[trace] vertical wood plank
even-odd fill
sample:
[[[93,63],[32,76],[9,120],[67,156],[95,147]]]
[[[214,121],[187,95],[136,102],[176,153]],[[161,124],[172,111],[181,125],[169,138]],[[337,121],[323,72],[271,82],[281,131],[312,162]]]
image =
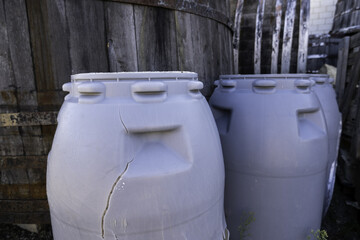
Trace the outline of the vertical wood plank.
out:
[[[139,71],[168,71],[177,70],[178,63],[177,62],[176,37],[175,28],[174,29],[175,22],[174,11],[165,9],[135,5],[134,8],[137,49],[138,67]]]
[[[232,47],[232,42],[231,35],[228,30],[227,27],[221,24],[218,24],[219,28],[219,34],[218,34],[220,49],[220,71],[218,75],[223,74],[233,74],[233,67],[234,69],[233,62],[234,64],[233,57],[233,51],[230,51]],[[218,78],[218,76],[215,77]]]
[[[256,74],[260,74],[261,72],[261,50],[262,34],[262,30],[264,17],[265,1],[266,0],[259,0],[258,6],[257,9],[256,21],[255,32],[255,36],[254,55],[254,73]]]
[[[94,0],[77,0],[75,1],[65,1],[66,17],[68,23],[69,35],[69,46],[71,62],[72,74],[84,72],[103,72],[108,71],[108,66],[106,50],[105,29],[105,22],[103,2]]]
[[[348,58],[349,52],[350,40],[350,36],[345,36],[347,37],[344,37],[339,46],[338,60],[337,64],[338,70],[336,77],[336,89],[337,97],[339,105],[342,103],[344,91],[345,89],[345,85],[347,73]]]
[[[308,27],[310,12],[310,0],[301,0],[300,14],[299,25],[299,36],[298,53],[297,72],[300,73],[306,73],[308,43],[309,33]]]
[[[233,44],[233,48],[234,68],[234,73],[237,74],[239,73],[239,56],[240,38],[241,22],[243,10],[244,0],[238,0],[235,13],[234,25]]]
[[[213,40],[218,33],[216,23],[209,19],[190,14],[180,12],[176,12],[175,14],[177,46],[178,51],[177,55],[178,55],[179,70],[198,72],[199,80],[204,83],[204,87],[201,92],[205,97],[209,97],[212,92],[212,84],[216,77],[218,77],[219,71],[216,61],[220,62],[219,58],[220,52],[218,41]],[[212,38],[212,42],[208,40]]]
[[[11,55],[9,47],[9,39],[7,26],[6,21],[5,4],[5,0],[1,0],[0,3],[0,74],[1,78],[0,85],[0,94],[1,92],[0,101],[0,112],[12,112],[16,111],[17,107],[16,86],[15,78],[14,73],[12,70],[12,66]]]
[[[53,90],[61,90],[62,84],[69,81],[69,76],[71,72],[71,65],[69,53],[68,38],[68,32],[66,25],[65,5],[64,0],[56,0],[52,1],[40,0],[36,1],[28,0],[26,1],[27,9],[27,13],[29,20],[29,25],[34,65],[36,84],[38,92]],[[47,100],[47,104],[60,105],[62,101],[57,101],[51,98]],[[41,99],[37,99],[40,106],[42,104]]]
[[[271,64],[271,73],[274,74],[278,73],[278,64],[279,52],[280,38],[281,24],[282,14],[283,0],[276,0],[275,9],[275,23],[273,26],[272,41],[272,45]]]
[[[25,1],[23,0],[12,0],[14,1],[5,0],[6,22],[8,33],[10,56],[12,64],[12,69],[17,87],[16,92],[17,92],[18,110],[21,111],[34,111],[37,107],[37,99],[33,69],[32,57],[31,56],[30,41]]]
[[[107,43],[108,58],[110,71],[114,72],[125,71],[138,71],[138,65],[136,45],[135,27],[134,16],[134,9],[133,5],[129,4],[125,4],[112,2],[105,2],[104,4],[106,21]]]
[[[287,3],[287,7],[285,15],[284,26],[283,42],[282,51],[281,72],[282,73],[289,73],[290,69],[292,45],[294,26],[295,16],[296,4],[296,0],[288,0]]]
[[[359,81],[358,75],[359,77],[360,73],[360,51],[355,54],[354,60],[354,64],[351,69],[348,80],[349,83],[345,90],[343,99],[340,104],[340,111],[342,114],[343,122],[345,122],[348,116],[349,110],[350,112],[351,103],[353,99],[357,89],[356,87]]]

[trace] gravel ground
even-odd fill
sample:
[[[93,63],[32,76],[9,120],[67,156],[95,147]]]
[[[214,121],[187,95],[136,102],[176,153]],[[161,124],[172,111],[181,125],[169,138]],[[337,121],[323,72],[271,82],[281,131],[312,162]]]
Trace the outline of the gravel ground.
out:
[[[328,240],[360,240],[360,211],[354,207],[349,205],[354,202],[352,189],[342,187],[336,183],[335,188],[334,196],[328,212],[323,221],[322,228],[328,232]],[[10,224],[0,224],[0,240],[49,240],[53,239],[50,225],[43,226],[39,233],[32,233]]]

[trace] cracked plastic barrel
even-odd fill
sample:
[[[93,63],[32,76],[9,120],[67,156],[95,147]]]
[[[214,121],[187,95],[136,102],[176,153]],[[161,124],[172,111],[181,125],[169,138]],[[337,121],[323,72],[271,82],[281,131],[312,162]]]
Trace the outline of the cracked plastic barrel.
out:
[[[98,73],[78,74],[71,76],[71,83],[64,84],[63,89],[68,92],[58,117],[58,125],[48,160],[47,177],[47,189],[54,239],[87,239],[106,239],[149,240],[167,239],[222,240],[227,233],[223,210],[224,168],[221,147],[217,129],[208,104],[200,92],[204,84],[198,81],[196,73],[186,72],[139,72],[135,73]]]
[[[326,124],[319,100],[311,90],[311,81],[307,79],[258,78],[254,77],[240,79],[221,76],[220,81],[211,98],[210,102],[219,131],[223,149],[226,176],[225,195],[225,211],[226,219],[230,232],[230,239],[243,239],[247,236],[253,240],[271,239],[282,240],[293,239],[297,240],[304,239],[310,234],[311,230],[320,228],[323,209],[327,163],[328,140]]]

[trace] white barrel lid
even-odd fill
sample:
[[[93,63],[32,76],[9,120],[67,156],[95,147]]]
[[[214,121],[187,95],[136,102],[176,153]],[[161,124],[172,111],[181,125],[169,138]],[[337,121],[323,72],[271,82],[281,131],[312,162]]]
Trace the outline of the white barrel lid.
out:
[[[273,78],[280,79],[306,79],[310,78],[310,75],[308,74],[235,74],[233,75],[220,75],[220,80],[227,79],[235,80],[252,79],[275,79]]]
[[[164,81],[169,80],[183,80],[198,81],[198,74],[194,72],[180,71],[150,71],[146,72],[105,72],[83,73],[71,75],[71,82],[82,81],[110,81],[133,80],[143,80],[147,81],[156,80],[160,80]]]

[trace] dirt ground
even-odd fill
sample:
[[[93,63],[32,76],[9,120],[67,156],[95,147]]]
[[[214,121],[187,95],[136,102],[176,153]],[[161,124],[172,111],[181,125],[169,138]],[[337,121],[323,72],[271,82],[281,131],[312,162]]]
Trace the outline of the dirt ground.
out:
[[[336,184],[335,189],[334,196],[328,212],[323,221],[322,229],[327,231],[328,235],[328,240],[360,240],[360,211],[355,207],[351,206],[354,202],[353,193],[353,189],[347,188]],[[8,224],[0,224],[0,240],[49,240],[53,239],[50,225],[44,226],[39,233],[31,233],[14,225]]]
[[[355,203],[354,194],[354,189],[348,188],[336,183],[334,195],[330,206],[327,214],[323,220],[322,229],[326,230],[328,234],[328,240],[360,240],[360,211],[356,207],[350,206]]]

